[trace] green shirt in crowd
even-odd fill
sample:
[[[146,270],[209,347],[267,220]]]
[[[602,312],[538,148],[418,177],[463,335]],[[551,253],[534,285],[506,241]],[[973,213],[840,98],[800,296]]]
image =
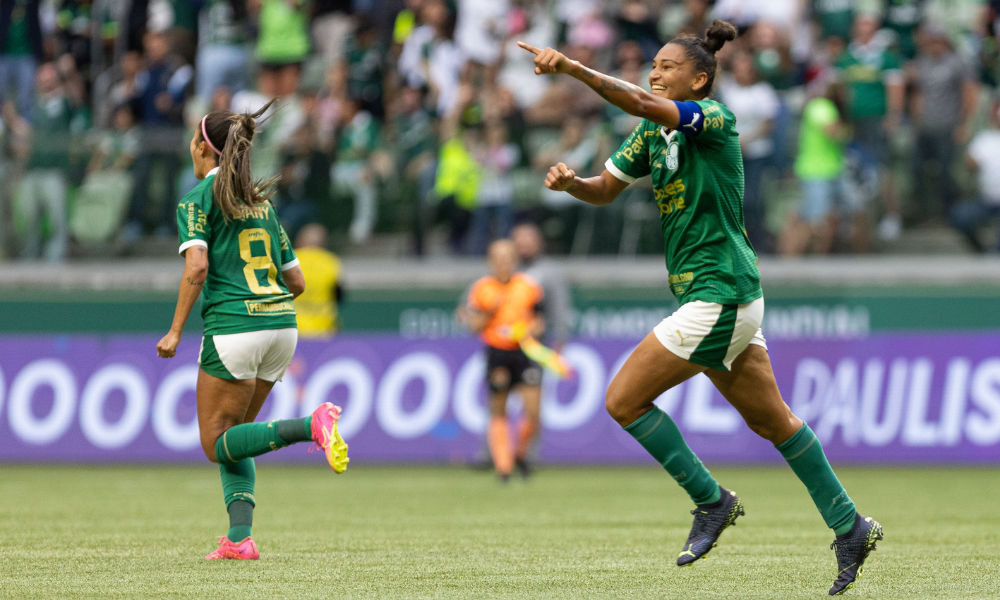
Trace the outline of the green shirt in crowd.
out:
[[[251,207],[245,206],[240,216],[227,220],[215,203],[212,189],[217,169],[213,169],[206,178],[184,197],[178,207],[177,218],[181,253],[198,246],[206,247],[209,255],[209,269],[202,293],[202,314],[206,335],[219,335],[296,327],[296,315],[292,296],[282,278],[283,272],[297,265],[298,260],[270,202]]]
[[[883,117],[887,114],[886,83],[903,77],[898,55],[871,44],[867,48],[852,43],[837,61],[838,79],[845,86],[847,93],[847,114],[852,119],[874,119]]]
[[[70,103],[63,95],[52,95],[50,96],[40,96],[37,101],[32,120],[32,150],[28,165],[28,169],[68,169],[70,165],[70,151],[74,114]]]
[[[742,157],[733,113],[724,105],[714,100],[696,101],[702,112],[703,128],[700,133],[690,135],[643,120],[605,165],[614,176],[627,183],[651,174],[655,200],[659,209],[670,288],[681,304],[696,300],[724,304],[741,304],[750,302],[762,296],[756,255],[745,232],[743,209],[744,178]]]
[[[833,36],[838,36],[846,42],[850,39],[854,18],[854,0],[813,0],[812,5],[814,19],[819,23],[821,39]]]
[[[308,27],[307,2],[297,2],[295,7],[287,0],[262,0],[256,54],[259,61],[269,64],[290,64],[304,61],[310,50],[310,45]]]
[[[246,43],[248,39],[245,23],[236,16],[231,0],[209,0],[201,10],[199,26],[200,44],[205,45],[241,45]]]
[[[909,60],[916,56],[917,50],[915,39],[916,31],[920,24],[923,16],[924,0],[887,0],[884,21],[884,26],[896,33],[898,50],[904,59]]]
[[[11,23],[9,27],[7,40],[3,52],[4,55],[13,56],[27,56],[33,53],[30,42],[27,20],[27,0],[15,0],[11,16]]]
[[[793,167],[798,178],[805,180],[827,180],[839,177],[843,169],[843,148],[841,142],[826,132],[827,128],[839,121],[840,117],[835,104],[827,98],[819,97],[811,100],[804,106],[800,127],[799,152]]]
[[[371,114],[366,111],[359,111],[354,118],[339,131],[337,139],[337,162],[352,162],[366,160],[377,147],[379,138],[379,128],[378,123]]]

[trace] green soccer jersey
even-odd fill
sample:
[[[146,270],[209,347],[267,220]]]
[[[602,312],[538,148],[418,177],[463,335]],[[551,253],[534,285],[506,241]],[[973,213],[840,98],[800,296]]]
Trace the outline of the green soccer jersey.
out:
[[[293,298],[283,281],[282,273],[297,265],[298,261],[270,203],[244,208],[242,215],[227,221],[213,200],[212,183],[216,172],[214,168],[206,178],[184,197],[178,207],[178,225],[181,253],[195,246],[208,247],[209,270],[202,294],[202,312],[207,336],[297,327]]]
[[[865,48],[852,43],[837,61],[838,78],[845,86],[847,93],[847,113],[853,119],[872,119],[885,117],[887,110],[885,82],[902,79],[901,63],[897,54],[884,50],[873,43]]]
[[[695,300],[724,304],[741,304],[750,302],[762,296],[756,255],[744,230],[743,202],[744,180],[742,157],[733,115],[725,105],[713,100],[697,101],[702,113],[703,129],[690,135],[643,120],[606,164],[606,168],[618,179],[630,183],[640,177],[651,175],[655,199],[659,208],[670,287],[680,304]]]

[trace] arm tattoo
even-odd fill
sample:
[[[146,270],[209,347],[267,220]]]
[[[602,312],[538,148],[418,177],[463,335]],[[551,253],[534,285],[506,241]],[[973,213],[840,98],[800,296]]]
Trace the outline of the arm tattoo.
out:
[[[187,277],[186,282],[190,285],[198,287],[202,286],[205,282],[205,280],[204,279],[200,280],[196,280],[191,277]]]
[[[614,103],[610,96],[610,92],[619,92],[632,93],[641,88],[615,78],[609,77],[585,67],[582,71],[589,81],[585,81],[589,86],[603,98],[608,101]]]

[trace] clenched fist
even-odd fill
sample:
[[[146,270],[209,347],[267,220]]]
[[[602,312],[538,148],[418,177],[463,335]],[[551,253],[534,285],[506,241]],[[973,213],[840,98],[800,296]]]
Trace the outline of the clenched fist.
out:
[[[550,189],[556,191],[566,191],[574,185],[576,176],[575,172],[567,167],[564,163],[561,162],[550,168],[544,182],[545,186]]]
[[[534,54],[535,73],[539,75],[544,74],[550,74],[567,73],[575,62],[570,60],[563,54],[551,48],[539,49],[529,44],[518,42],[518,46]]]

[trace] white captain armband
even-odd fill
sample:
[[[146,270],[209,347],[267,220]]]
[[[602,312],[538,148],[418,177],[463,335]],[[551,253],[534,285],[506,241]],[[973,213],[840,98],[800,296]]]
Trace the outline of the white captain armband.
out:
[[[696,136],[702,132],[704,124],[704,116],[700,107],[695,101],[675,102],[679,113],[679,123],[676,130],[688,136]]]

